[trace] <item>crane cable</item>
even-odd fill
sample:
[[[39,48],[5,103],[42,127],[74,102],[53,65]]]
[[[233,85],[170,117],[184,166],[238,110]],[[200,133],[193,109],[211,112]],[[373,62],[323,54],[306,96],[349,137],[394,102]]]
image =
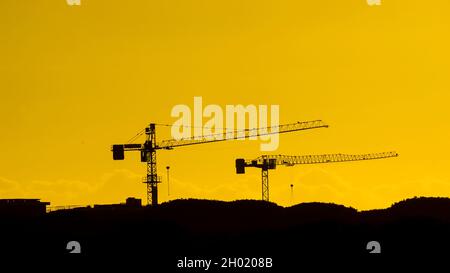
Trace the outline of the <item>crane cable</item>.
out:
[[[215,130],[222,130],[229,131],[229,133],[234,132],[232,133],[243,132],[258,130],[259,128],[246,129],[236,130],[231,130],[231,128],[225,128],[227,127],[221,128],[209,127],[197,126],[179,125],[175,125],[160,123],[156,123],[155,125],[159,126],[170,127],[177,126],[175,127],[192,128],[198,128],[211,129],[215,128]],[[145,129],[142,129],[136,133],[136,135],[129,139],[126,143],[132,143],[138,139],[139,137],[145,133]],[[214,134],[211,136],[218,135],[222,135],[219,133],[215,134]],[[269,128],[271,127],[266,127]]]
[[[162,124],[154,124],[158,126],[172,127],[176,126],[174,127],[192,128],[200,128],[209,129],[213,129],[213,128],[217,130],[233,130],[233,132],[246,131],[258,130],[260,128],[245,129],[239,130],[235,130],[231,128],[225,128],[227,127],[219,128],[212,127],[196,126],[180,125]],[[268,127],[266,128],[270,128],[272,127]]]
[[[136,135],[129,139],[127,143],[131,143],[133,142],[145,132],[145,129],[143,129],[139,131]]]

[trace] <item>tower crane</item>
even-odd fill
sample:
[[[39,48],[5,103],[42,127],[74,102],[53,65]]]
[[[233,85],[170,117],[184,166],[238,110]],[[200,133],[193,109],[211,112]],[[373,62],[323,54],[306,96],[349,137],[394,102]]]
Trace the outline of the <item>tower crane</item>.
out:
[[[118,144],[112,145],[113,160],[124,160],[124,152],[133,151],[141,152],[141,162],[146,162],[147,166],[147,173],[142,182],[147,185],[147,205],[158,205],[158,184],[161,183],[161,178],[157,175],[156,150],[171,150],[177,147],[195,145],[230,140],[251,138],[256,136],[269,135],[279,133],[285,133],[297,131],[329,127],[322,120],[314,120],[312,121],[299,122],[270,127],[258,128],[245,130],[243,134],[233,134],[237,131],[227,131],[223,133],[210,135],[199,137],[195,137],[180,139],[172,139],[156,142],[156,124],[152,123],[145,128],[146,140],[144,143],[140,144],[128,143],[130,144]]]
[[[397,157],[399,155],[395,152],[381,152],[383,153],[359,154],[355,155],[349,154],[334,154],[312,155],[293,156],[285,155],[263,155],[253,160],[247,160],[240,158],[235,160],[236,174],[245,174],[245,167],[254,167],[262,169],[262,200],[269,201],[269,183],[268,170],[275,169],[277,165],[293,166],[299,164],[309,164],[330,163],[354,161],[381,159],[393,157]]]

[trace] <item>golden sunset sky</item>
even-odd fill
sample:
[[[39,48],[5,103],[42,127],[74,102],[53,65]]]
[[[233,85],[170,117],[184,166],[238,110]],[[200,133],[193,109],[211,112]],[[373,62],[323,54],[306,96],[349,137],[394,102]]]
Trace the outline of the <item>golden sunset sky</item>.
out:
[[[450,125],[448,121],[450,96],[450,2],[446,0],[384,0],[381,6],[368,6],[365,0],[276,1],[258,0],[81,0],[81,6],[68,6],[65,0],[1,0],[0,5],[0,145],[0,198],[38,198],[56,205],[80,205],[123,202],[129,196],[145,199],[145,185],[140,182],[146,170],[137,153],[126,154],[125,161],[113,161],[109,146],[125,142],[150,123],[174,123],[169,111],[177,104],[193,105],[193,96],[202,96],[204,104],[280,105],[280,123],[321,119],[331,126],[327,129],[319,129],[280,135],[280,147],[274,154],[368,153],[396,150],[401,157],[386,160],[288,167],[281,166],[270,174],[270,200],[284,206],[302,202],[333,202],[361,209],[383,208],[402,199],[417,196],[450,196]],[[261,155],[259,141],[232,141],[179,148],[169,151],[158,151],[158,170],[163,179],[159,196],[160,202],[180,198],[199,198],[224,200],[261,199],[260,169],[248,169],[245,175],[235,175],[234,160],[240,157],[251,159]],[[169,127],[157,127],[157,139],[171,139]],[[169,197],[165,168],[171,166]],[[293,199],[290,193],[290,184],[294,184]]]

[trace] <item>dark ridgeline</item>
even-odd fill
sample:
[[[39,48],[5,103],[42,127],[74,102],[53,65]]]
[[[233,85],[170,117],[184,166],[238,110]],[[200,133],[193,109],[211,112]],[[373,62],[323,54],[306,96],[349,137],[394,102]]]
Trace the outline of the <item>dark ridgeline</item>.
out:
[[[449,254],[450,208],[450,198],[414,198],[397,203],[386,209],[359,212],[355,209],[336,204],[316,203],[304,203],[285,208],[269,202],[250,200],[228,202],[205,200],[176,200],[153,207],[141,206],[139,199],[128,199],[126,204],[106,205],[55,211],[37,216],[2,214],[1,219],[2,242],[0,248],[4,255],[33,255],[74,257],[66,248],[68,241],[79,241],[82,250],[80,256],[95,259],[117,257],[134,260],[143,257],[154,266],[166,266],[176,270],[176,259],[184,257],[217,257],[223,255],[227,257],[273,257],[276,266],[292,266],[299,262],[338,257],[344,262],[354,259],[373,259],[374,255],[381,257],[402,257]],[[365,244],[374,240],[381,243],[382,254],[369,254]]]

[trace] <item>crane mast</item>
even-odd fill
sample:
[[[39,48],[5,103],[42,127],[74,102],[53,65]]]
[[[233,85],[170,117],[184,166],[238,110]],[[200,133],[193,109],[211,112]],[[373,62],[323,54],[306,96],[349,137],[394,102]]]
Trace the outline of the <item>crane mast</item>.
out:
[[[158,188],[157,186],[161,181],[160,177],[157,176],[156,151],[156,135],[155,124],[150,124],[150,126],[146,128],[147,139],[144,145],[144,150],[141,150],[141,161],[147,162],[147,174],[143,181],[147,186],[147,204],[158,205]]]
[[[381,159],[393,157],[397,157],[399,155],[395,152],[383,152],[381,153],[357,154],[356,155],[350,154],[340,154],[306,155],[299,156],[281,155],[263,155],[253,160],[247,160],[240,158],[235,160],[236,172],[238,174],[245,174],[245,167],[251,167],[260,168],[262,173],[262,200],[269,201],[269,180],[268,171],[271,169],[276,169],[277,165],[293,166],[299,164],[309,164],[332,163],[354,161]]]

